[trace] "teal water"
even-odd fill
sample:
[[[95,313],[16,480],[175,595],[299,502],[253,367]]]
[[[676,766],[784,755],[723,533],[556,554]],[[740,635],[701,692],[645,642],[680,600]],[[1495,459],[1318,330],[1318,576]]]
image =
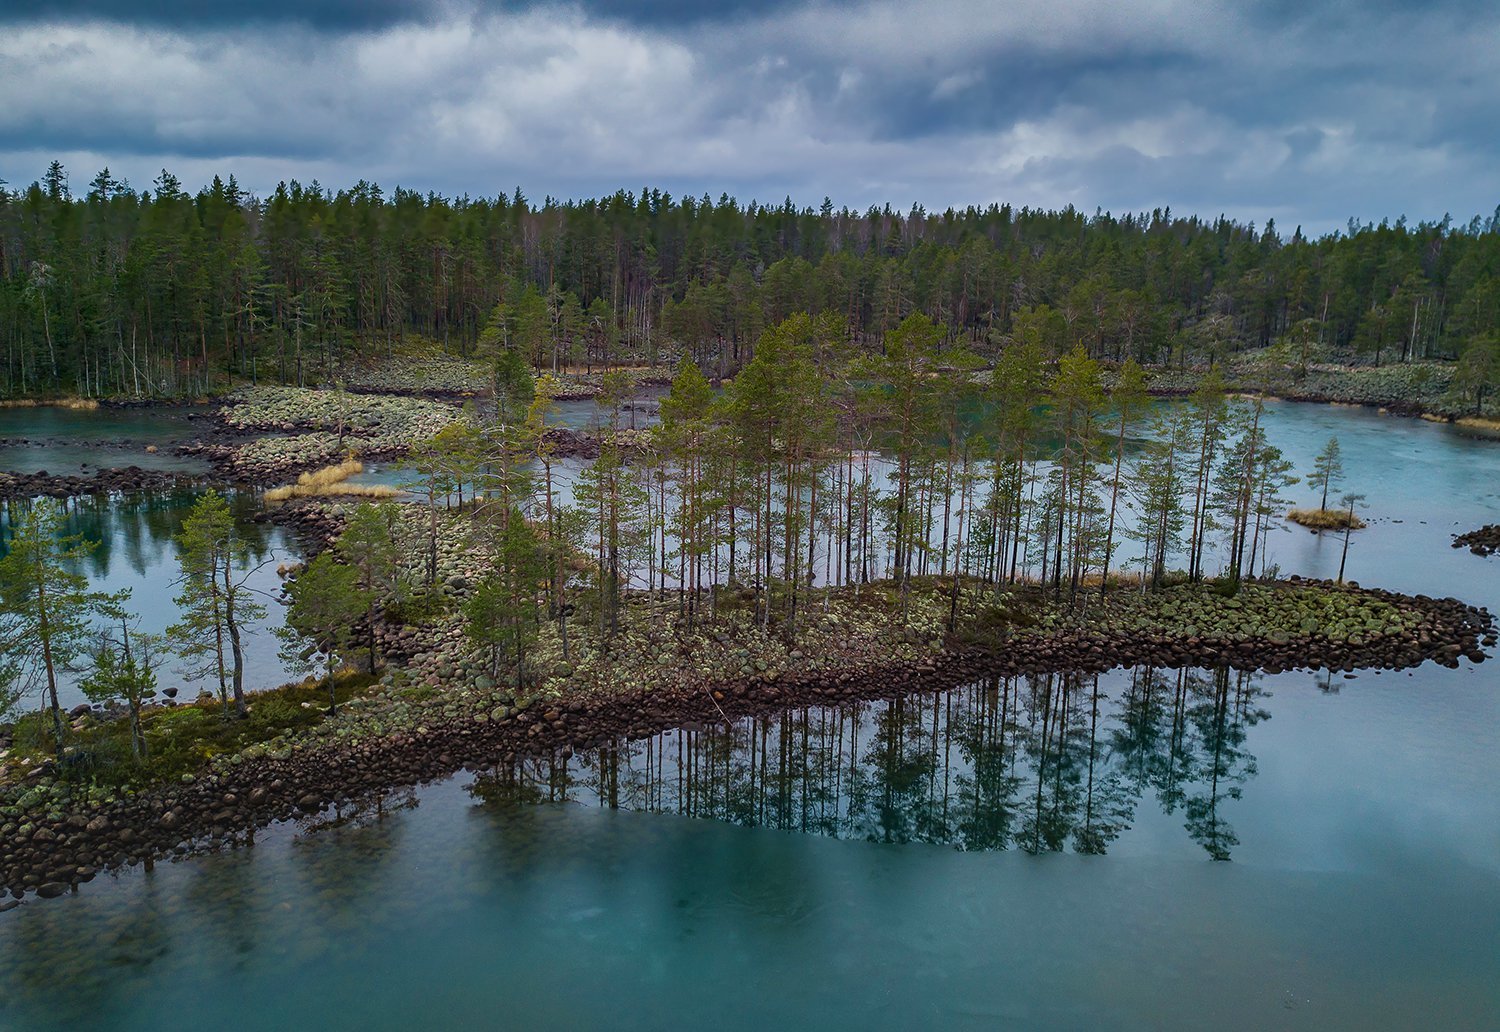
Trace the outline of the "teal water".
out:
[[[173,446],[196,439],[199,429],[191,417],[211,411],[209,406],[158,406],[134,408],[102,408],[88,412],[45,406],[30,408],[0,408],[0,471],[26,473],[43,471],[64,475],[85,475],[99,468],[128,466],[193,473],[206,472],[209,464],[200,457],[172,455]],[[155,453],[146,451],[150,445],[158,448]]]
[[[1500,660],[1483,664],[1344,677],[1127,671],[970,685],[944,695],[833,710],[803,710],[729,729],[674,731],[609,754],[460,775],[333,820],[270,829],[250,848],[95,880],[77,895],[0,914],[0,1028],[429,1028],[720,1027],[1150,1029],[1497,1029],[1500,1018]],[[1371,527],[1353,538],[1348,574],[1362,582],[1500,607],[1500,563],[1448,547],[1453,532],[1500,519],[1500,449],[1433,425],[1360,411],[1285,404],[1267,409],[1272,439],[1303,466],[1333,432],[1343,445],[1349,488],[1369,493]],[[1340,540],[1297,530],[1274,536],[1272,560],[1286,572],[1331,576],[1339,562]]]

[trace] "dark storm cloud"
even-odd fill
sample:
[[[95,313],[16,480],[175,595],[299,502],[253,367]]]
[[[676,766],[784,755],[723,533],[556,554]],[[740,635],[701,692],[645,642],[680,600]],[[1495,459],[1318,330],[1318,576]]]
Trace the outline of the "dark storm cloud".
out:
[[[229,26],[261,23],[294,22],[335,30],[378,28],[427,16],[433,5],[422,0],[250,0],[243,2],[232,0],[10,0],[0,8],[0,22],[57,21],[96,19],[151,26]]]
[[[1137,210],[1158,206],[1329,229],[1351,217],[1488,213],[1500,198],[1500,64],[1500,18],[1493,6],[1460,0],[1418,7],[1390,2],[1323,4],[1197,0],[898,1],[748,0],[730,5],[644,0],[539,3],[391,0],[258,4],[12,0],[0,14],[0,178],[27,182],[56,154],[82,175],[103,163],[144,183],[164,164],[188,179],[228,171],[258,190],[292,176],[339,184],[363,178],[451,192],[491,192],[521,184],[528,193],[574,196],[648,184],[686,193],[844,203],[940,206],[995,201]]]
[[[1124,109],[1186,93],[1199,60],[1193,56],[1174,53],[1083,55],[1054,55],[1019,53],[972,61],[941,76],[881,81],[858,104],[847,105],[846,117],[868,117],[872,130],[884,139],[913,139],[1002,131],[1019,121],[1041,117],[1059,105],[1092,106],[1102,104]]]
[[[454,3],[441,0],[203,0],[10,0],[0,8],[0,23],[9,22],[98,19],[148,25],[217,27],[274,23],[298,23],[330,31],[376,29],[439,18],[456,7],[501,12],[564,6],[555,0],[475,0],[469,3]],[[730,4],[705,3],[700,0],[589,0],[574,5],[600,18],[648,26],[679,26],[760,16],[791,5],[795,0],[743,0]]]

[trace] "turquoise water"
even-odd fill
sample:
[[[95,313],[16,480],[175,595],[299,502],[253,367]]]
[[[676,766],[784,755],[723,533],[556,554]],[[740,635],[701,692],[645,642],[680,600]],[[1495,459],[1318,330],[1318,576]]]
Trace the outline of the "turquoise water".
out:
[[[1265,676],[1128,672],[975,684],[944,695],[834,710],[803,710],[730,729],[674,731],[613,754],[473,773],[383,799],[381,808],[262,832],[254,847],[95,880],[76,895],[0,914],[0,1028],[652,1028],[711,1024],[720,1028],[1497,1029],[1500,1012],[1500,662],[1393,673]],[[1348,573],[1362,582],[1500,607],[1500,563],[1448,547],[1453,532],[1500,519],[1500,449],[1433,425],[1351,410],[1284,404],[1267,409],[1272,439],[1304,467],[1331,433],[1341,438],[1350,489],[1369,493],[1371,527],[1353,538]],[[1341,541],[1298,530],[1274,536],[1272,561],[1289,573],[1332,575]]]
[[[596,431],[609,425],[611,412],[594,399],[574,399],[555,402],[547,417],[547,425],[581,431]],[[626,428],[643,428],[660,423],[659,403],[666,392],[663,388],[652,387],[644,389],[625,403],[618,414],[619,426]],[[353,483],[385,485],[405,489],[413,487],[418,480],[411,471],[394,462],[366,462],[364,471],[350,479]],[[586,462],[570,459],[557,462],[554,474],[560,478],[557,486],[565,503],[572,503],[571,486]],[[486,414],[494,415],[490,409]]]
[[[45,406],[30,408],[0,408],[0,471],[26,473],[43,471],[63,475],[85,475],[99,468],[128,466],[193,473],[208,471],[208,463],[200,457],[172,455],[173,446],[197,438],[198,426],[190,417],[212,411],[208,406],[104,408],[86,412]],[[149,445],[158,448],[155,453],[146,451]]]

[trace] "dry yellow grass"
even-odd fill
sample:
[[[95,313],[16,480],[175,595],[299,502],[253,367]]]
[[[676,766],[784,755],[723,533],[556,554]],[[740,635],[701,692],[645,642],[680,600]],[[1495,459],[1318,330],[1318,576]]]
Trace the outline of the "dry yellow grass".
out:
[[[96,399],[68,398],[55,400],[17,399],[0,400],[0,408],[20,408],[55,407],[83,411],[90,411],[98,409],[100,404]]]
[[[1458,419],[1456,423],[1461,427],[1488,432],[1500,432],[1500,419],[1472,416]]]
[[[265,502],[274,503],[299,498],[340,496],[384,499],[394,497],[401,492],[387,485],[366,485],[345,483],[349,478],[362,472],[364,468],[361,462],[351,458],[339,464],[301,474],[295,484],[269,489],[263,495]]]
[[[1367,526],[1357,515],[1352,517],[1348,510],[1306,509],[1294,509],[1288,513],[1288,519],[1305,527],[1317,530],[1343,530],[1347,527],[1357,530]]]

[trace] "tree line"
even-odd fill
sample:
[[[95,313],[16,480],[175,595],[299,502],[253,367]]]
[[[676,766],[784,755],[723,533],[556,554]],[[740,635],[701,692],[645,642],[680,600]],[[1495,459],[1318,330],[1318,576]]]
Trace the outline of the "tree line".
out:
[[[102,170],[82,189],[58,162],[23,189],[0,186],[0,393],[156,396],[210,391],[234,378],[316,383],[340,360],[391,354],[414,336],[487,361],[514,344],[533,368],[608,367],[689,355],[708,375],[728,376],[748,363],[763,330],[801,311],[838,316],[851,345],[872,352],[908,315],[924,314],[945,339],[992,359],[1011,341],[1031,341],[1056,358],[1080,343],[1091,358],[1147,364],[1207,359],[1277,342],[1354,352],[1374,363],[1475,353],[1470,365],[1500,366],[1500,212],[1487,220],[1365,224],[1318,238],[1233,221],[1176,215],[1169,209],[1119,215],[992,205],[942,211],[796,207],[643,190],[578,201],[531,201],[522,195],[448,198],[362,182],[340,191],[292,181],[262,199],[219,177],[194,194],[166,170],[142,191]]]

